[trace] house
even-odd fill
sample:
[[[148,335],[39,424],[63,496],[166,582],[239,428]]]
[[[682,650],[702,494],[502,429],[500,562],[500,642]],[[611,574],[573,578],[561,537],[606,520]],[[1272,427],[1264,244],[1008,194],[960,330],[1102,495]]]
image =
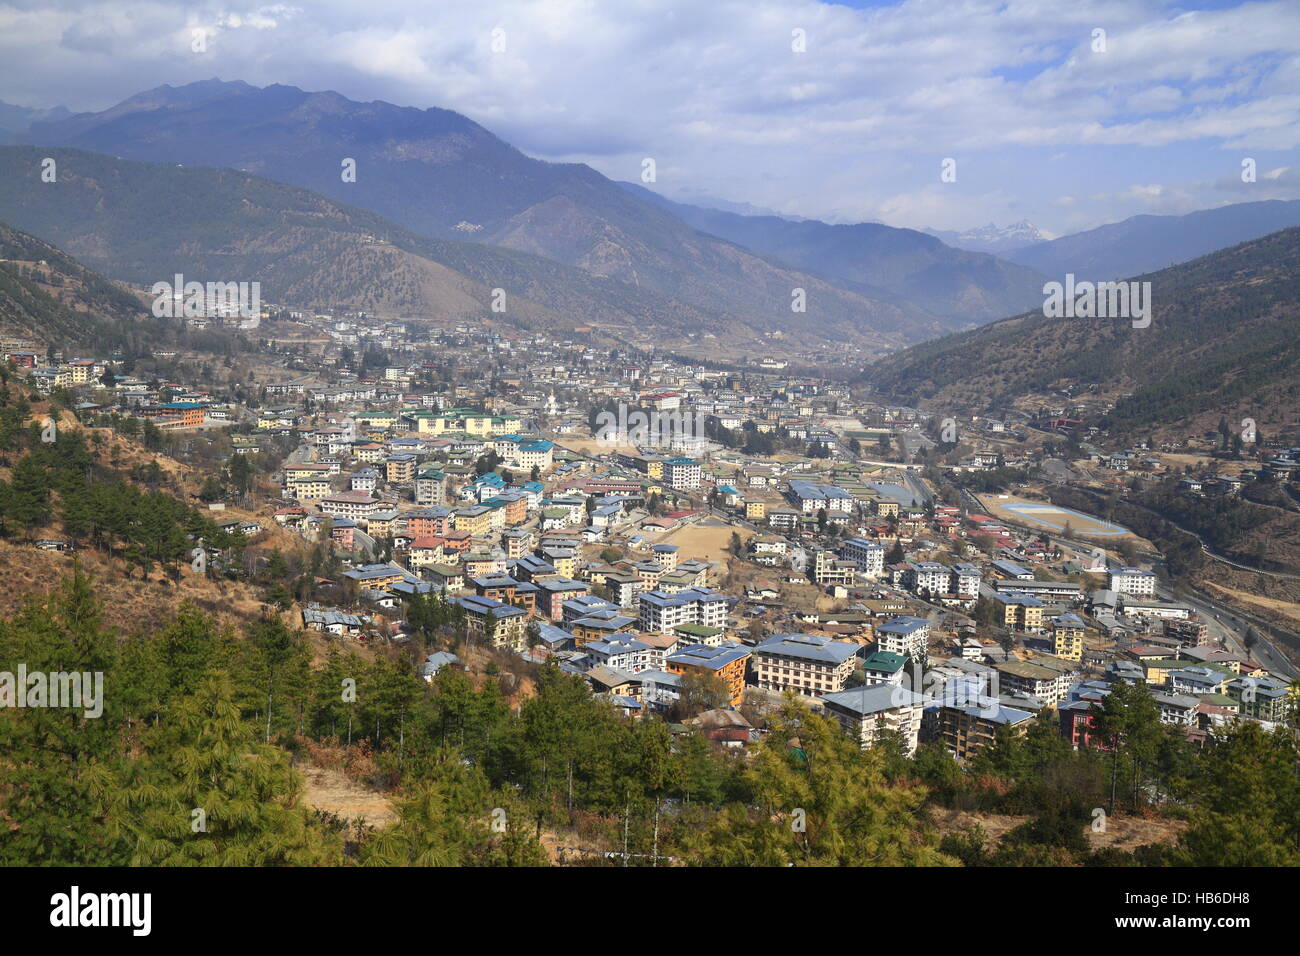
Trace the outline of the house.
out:
[[[432,683],[440,671],[446,667],[460,668],[461,664],[460,660],[455,654],[445,651],[438,651],[428,655],[425,660],[420,666],[419,673],[426,683]]]
[[[363,624],[361,617],[335,609],[322,609],[312,606],[302,609],[303,628],[344,636],[357,636],[361,631]]]

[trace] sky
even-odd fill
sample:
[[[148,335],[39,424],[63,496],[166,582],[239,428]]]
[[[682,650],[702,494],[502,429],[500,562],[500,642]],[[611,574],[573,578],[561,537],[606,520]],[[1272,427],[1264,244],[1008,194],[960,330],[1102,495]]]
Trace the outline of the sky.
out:
[[[835,222],[879,221],[898,226],[961,229],[1028,219],[1054,236],[1145,213],[1177,214],[1234,202],[1300,198],[1300,0],[1250,3],[1140,0],[914,0],[836,4],[802,0],[365,0],[272,4],[0,0],[0,101],[23,106],[100,110],[146,88],[212,78],[336,91],[350,98],[459,110],[533,157],[588,164],[613,179],[640,181],[646,157],[655,160],[655,190],[681,201],[722,200]],[[1245,161],[1255,168],[1254,182],[1242,181]]]

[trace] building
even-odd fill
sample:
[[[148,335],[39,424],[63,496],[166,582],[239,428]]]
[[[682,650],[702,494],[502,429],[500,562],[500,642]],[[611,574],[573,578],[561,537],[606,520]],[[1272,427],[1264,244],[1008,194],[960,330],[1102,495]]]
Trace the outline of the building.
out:
[[[670,594],[656,590],[649,591],[640,595],[640,629],[651,632],[666,633],[683,624],[697,624],[705,626],[723,628],[726,624],[728,603],[725,595],[707,588],[693,587]]]
[[[1030,595],[997,592],[994,596],[995,603],[1002,608],[1002,626],[1012,630],[1035,634],[1044,632],[1044,606],[1042,602]]]
[[[1052,618],[1051,627],[1054,654],[1059,657],[1078,662],[1082,660],[1085,625],[1082,619],[1076,614],[1068,612]]]
[[[693,672],[713,675],[722,681],[729,691],[730,706],[737,707],[743,702],[745,678],[750,655],[750,649],[734,641],[717,646],[699,645],[689,645],[673,652],[665,658],[664,669],[671,673],[686,675]]]
[[[1249,677],[1238,678],[1229,682],[1224,689],[1225,694],[1239,703],[1241,715],[1272,722],[1286,721],[1294,707],[1290,685],[1271,678]]]
[[[1167,637],[1175,639],[1181,642],[1183,646],[1200,647],[1211,646],[1211,640],[1207,623],[1198,619],[1165,619],[1162,623],[1162,633]]]
[[[415,504],[421,507],[440,507],[446,505],[447,474],[433,467],[424,467],[417,470],[414,483]]]
[[[1109,580],[1108,589],[1118,593],[1128,594],[1140,597],[1151,597],[1155,596],[1156,580],[1156,575],[1150,571],[1134,567],[1123,567],[1109,570]]]
[[[860,572],[874,579],[880,577],[884,570],[885,548],[877,542],[862,538],[857,537],[846,539],[842,544],[840,552],[842,558],[856,563]]]
[[[848,733],[857,738],[864,750],[875,744],[882,734],[889,732],[900,734],[906,753],[911,754],[917,749],[924,710],[924,698],[906,689],[892,685],[873,685],[834,692],[822,695],[821,702],[827,714],[835,718]]]
[[[699,462],[691,458],[679,457],[670,459],[664,463],[664,479],[672,489],[680,491],[690,491],[699,489],[703,482],[703,470]]]
[[[837,559],[833,552],[823,551],[817,551],[814,562],[814,580],[821,585],[848,585],[853,583],[858,570],[858,563],[848,560]]]
[[[998,664],[994,667],[999,676],[999,690],[1004,693],[1021,694],[1027,695],[1045,703],[1054,703],[1063,697],[1071,681],[1072,674],[1063,674],[1059,671],[1036,662],[1012,659]]]
[[[1007,728],[1014,734],[1025,735],[1034,717],[1031,712],[1006,706],[994,698],[977,697],[969,701],[934,703],[926,707],[923,719],[923,733],[927,739],[938,740],[957,760],[967,760],[993,742],[999,728]]]
[[[766,690],[781,692],[789,689],[806,696],[815,697],[842,690],[858,661],[861,645],[817,635],[794,633],[773,635],[754,648],[753,667],[757,686]]]
[[[337,517],[343,517],[355,520],[364,519],[380,509],[380,503],[372,498],[369,491],[345,491],[321,498],[317,505],[322,512]]]
[[[924,664],[928,663],[929,620],[904,615],[896,617],[876,629],[876,650],[909,658]]]
[[[451,599],[451,603],[458,605],[465,610],[467,628],[470,638],[480,640],[496,648],[506,647],[518,651],[527,649],[527,624],[529,616],[527,611],[490,598],[471,595]]]

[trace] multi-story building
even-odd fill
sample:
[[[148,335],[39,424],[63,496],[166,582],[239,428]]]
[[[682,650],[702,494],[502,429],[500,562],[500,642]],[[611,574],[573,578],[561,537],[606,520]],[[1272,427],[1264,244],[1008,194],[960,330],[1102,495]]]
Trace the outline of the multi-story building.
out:
[[[997,592],[994,596],[996,604],[1001,606],[1002,614],[1002,625],[1008,629],[1030,633],[1042,633],[1044,629],[1044,605],[1038,599],[1028,595]]]
[[[664,462],[664,479],[673,490],[688,491],[699,489],[703,481],[702,465],[693,458],[677,457]]]
[[[1025,694],[1047,704],[1052,704],[1061,699],[1070,682],[1069,675],[1063,676],[1060,671],[1031,661],[1017,660],[1008,660],[995,666],[999,679],[999,690],[1004,693]]]
[[[971,563],[957,563],[950,570],[951,579],[948,592],[970,601],[978,599],[982,575],[980,569]]]
[[[923,719],[923,733],[927,739],[940,741],[957,760],[967,760],[993,742],[999,727],[1007,727],[1013,734],[1024,735],[1035,717],[1031,712],[1006,706],[996,699],[980,697],[967,702],[936,702],[926,707]]]
[[[937,596],[949,593],[950,579],[950,571],[948,567],[938,562],[918,562],[911,565],[911,570],[907,577],[906,583],[917,592],[925,592],[932,596]]]
[[[371,493],[366,491],[345,491],[323,497],[317,504],[322,512],[338,517],[346,517],[354,520],[365,519],[380,508],[380,503],[372,498]]]
[[[695,587],[669,594],[659,591],[649,591],[642,594],[639,600],[641,629],[650,632],[666,633],[683,624],[698,624],[710,627],[725,627],[728,603],[725,594],[706,588]]]
[[[496,648],[508,648],[518,651],[527,649],[527,624],[529,616],[525,609],[477,595],[452,598],[452,602],[465,610],[468,635],[472,639],[481,640]]]
[[[823,585],[840,584],[845,585],[852,584],[858,569],[856,562],[836,558],[834,552],[824,551],[818,551],[815,557],[814,564],[814,580],[819,584]]]
[[[415,504],[420,507],[441,506],[446,505],[446,497],[447,475],[435,467],[424,467],[417,470],[414,482]]]
[[[903,615],[896,617],[876,629],[876,650],[912,659],[923,664],[928,663],[929,622],[925,619]]]
[[[753,667],[757,685],[766,690],[782,692],[788,688],[806,696],[817,697],[844,689],[844,683],[853,671],[861,650],[861,645],[816,635],[794,633],[773,635],[754,648]]]
[[[891,685],[872,685],[829,693],[822,696],[821,702],[827,714],[835,718],[848,733],[857,738],[864,750],[874,745],[884,733],[892,732],[900,735],[906,752],[911,755],[917,748],[924,710],[924,698],[902,687]]]
[[[1241,715],[1272,722],[1286,721],[1295,707],[1290,685],[1271,678],[1246,676],[1230,681],[1224,689],[1226,695],[1239,702]]]
[[[842,543],[840,553],[843,559],[855,562],[862,573],[874,579],[880,577],[884,569],[885,548],[879,543],[864,538],[857,537],[847,539]]]
[[[1212,642],[1207,623],[1199,619],[1167,619],[1162,622],[1163,636],[1179,640],[1184,646],[1203,647],[1210,646]]]
[[[1109,575],[1109,589],[1118,593],[1128,594],[1140,597],[1151,597],[1155,596],[1156,580],[1156,575],[1150,571],[1134,567],[1123,567],[1110,570]]]
[[[372,468],[362,468],[352,474],[349,479],[349,487],[351,491],[372,492],[378,487],[379,479],[379,474],[377,470]]]
[[[663,655],[650,645],[630,636],[620,636],[602,640],[591,640],[582,645],[583,650],[595,665],[601,665],[633,674],[647,670],[659,668],[663,662]]]
[[[730,642],[716,646],[700,645],[688,645],[669,654],[664,660],[664,669],[671,673],[685,675],[693,671],[716,676],[727,687],[731,706],[735,707],[743,703],[745,678],[750,654],[750,649],[738,643]]]
[[[1051,632],[1053,644],[1053,652],[1056,656],[1077,662],[1082,660],[1085,629],[1084,621],[1076,614],[1069,612],[1051,618]]]
[[[299,479],[291,478],[286,483],[287,496],[300,501],[315,500],[325,497],[330,494],[330,483],[325,478],[312,478]]]
[[[491,510],[481,505],[475,505],[455,510],[453,517],[453,528],[458,531],[464,531],[476,536],[486,534],[491,530],[492,516]]]

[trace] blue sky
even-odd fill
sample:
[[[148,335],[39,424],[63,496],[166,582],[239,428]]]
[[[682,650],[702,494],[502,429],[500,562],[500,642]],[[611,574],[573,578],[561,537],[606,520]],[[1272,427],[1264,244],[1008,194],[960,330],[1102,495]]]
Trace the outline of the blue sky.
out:
[[[656,159],[658,191],[683,200],[712,197],[841,222],[880,220],[892,225],[952,229],[1027,219],[1057,235],[1144,213],[1180,213],[1231,202],[1300,196],[1300,2],[1012,1],[922,0],[828,4],[807,0],[583,0],[431,2],[327,0],[257,6],[72,0],[59,3],[0,2],[0,100],[21,105],[102,109],[140,89],[218,76],[262,85],[277,82],[420,107],[439,106],[462,111],[533,156],[588,163],[613,179],[638,179],[644,157]],[[956,182],[941,182],[943,159],[956,159]],[[1241,162],[1256,163],[1256,182],[1241,182]],[[208,37],[204,52],[191,49],[195,29]]]

